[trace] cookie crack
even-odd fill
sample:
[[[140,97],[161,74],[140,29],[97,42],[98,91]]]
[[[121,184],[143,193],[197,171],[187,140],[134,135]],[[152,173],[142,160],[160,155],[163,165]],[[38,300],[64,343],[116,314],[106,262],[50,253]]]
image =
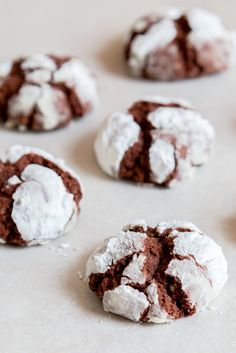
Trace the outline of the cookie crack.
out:
[[[182,15],[182,16],[175,20],[175,24],[177,31],[177,35],[174,41],[176,44],[183,58],[183,62],[185,69],[186,75],[191,77],[192,75],[192,71],[198,70],[200,75],[203,72],[204,68],[198,63],[196,50],[192,47],[191,48],[188,41],[188,37],[192,30],[187,17],[186,15]],[[196,75],[195,71],[194,73],[194,77]]]
[[[149,154],[150,147],[152,146],[153,140],[152,134],[154,130],[158,130],[148,120],[148,115],[155,110],[159,108],[176,108],[189,109],[177,103],[163,104],[154,102],[140,101],[134,104],[128,111],[133,117],[135,122],[140,126],[140,130],[139,141],[127,150],[120,164],[119,173],[119,177],[123,179],[128,179],[140,183],[153,183],[152,171],[151,170]],[[160,186],[165,186],[175,177],[178,166],[178,159],[176,155],[177,151],[176,143],[168,140],[168,142],[172,143],[175,151],[175,168],[173,172],[169,175],[163,183],[157,184]]]
[[[175,229],[169,229],[160,237],[158,233],[154,234],[152,239],[148,238],[146,240],[146,245],[145,249],[147,262],[146,263],[143,270],[146,274],[147,278],[145,290],[153,281],[157,285],[158,298],[160,307],[170,316],[175,319],[187,315],[185,314],[191,315],[195,312],[195,308],[192,307],[189,302],[186,293],[182,289],[182,285],[179,279],[165,274],[165,272],[168,267],[170,262],[174,257],[173,251],[174,247],[174,236],[169,237],[170,232]],[[180,231],[184,231],[186,230],[181,228]],[[148,310],[146,314],[148,317]]]
[[[128,61],[130,59],[131,49],[132,43],[137,36],[142,35],[148,32],[148,31],[152,26],[153,25],[157,23],[162,19],[160,18],[152,19],[147,16],[142,19],[147,21],[147,22],[146,26],[141,30],[139,31],[135,30],[134,29],[130,35],[128,42],[126,44],[124,51],[125,59]]]
[[[1,85],[0,96],[0,119],[2,123],[6,123],[8,119],[8,104],[11,98],[18,94],[20,90],[25,82],[25,77],[24,72],[20,67],[22,60],[17,60],[12,67],[10,72],[7,76],[3,78],[3,81]]]

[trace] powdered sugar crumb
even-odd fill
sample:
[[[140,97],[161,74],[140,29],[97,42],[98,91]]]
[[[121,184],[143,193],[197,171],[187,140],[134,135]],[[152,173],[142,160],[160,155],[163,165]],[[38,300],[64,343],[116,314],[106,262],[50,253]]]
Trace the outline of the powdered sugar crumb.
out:
[[[85,279],[84,278],[84,276],[81,271],[77,271],[77,277],[81,280]]]
[[[63,249],[67,249],[70,248],[70,244],[68,243],[63,243],[58,246]]]

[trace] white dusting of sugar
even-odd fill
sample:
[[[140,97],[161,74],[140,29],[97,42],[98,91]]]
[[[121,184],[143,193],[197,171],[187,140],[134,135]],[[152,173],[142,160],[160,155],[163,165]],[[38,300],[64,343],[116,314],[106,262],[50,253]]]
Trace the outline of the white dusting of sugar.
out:
[[[11,177],[7,180],[7,184],[10,185],[15,185],[22,182],[19,178],[19,177],[15,175]]]
[[[149,304],[145,294],[129,286],[121,285],[112,290],[109,290],[105,292],[102,300],[103,304],[104,310],[123,316],[130,319],[134,321],[139,321],[140,318],[143,312],[148,308]]]
[[[53,83],[63,83],[69,88],[75,89],[76,93],[83,104],[90,104],[93,106],[97,104],[98,97],[97,96],[97,85],[95,80],[91,73],[85,64],[78,58],[74,58],[64,63],[54,74],[53,77]]]
[[[148,116],[148,120],[157,130],[152,133],[153,142],[149,151],[150,163],[154,181],[159,183],[164,182],[170,173],[174,171],[175,167],[175,159],[178,158],[177,171],[177,178],[180,180],[192,176],[193,170],[192,166],[198,166],[207,162],[210,153],[211,147],[214,137],[214,132],[213,128],[207,120],[202,117],[199,113],[191,109],[178,108],[172,107],[160,107],[153,111]],[[185,147],[187,155],[182,157],[180,152],[182,147]],[[174,138],[174,145],[166,140],[165,136]]]
[[[128,283],[144,284],[146,281],[146,276],[143,271],[143,269],[146,258],[147,257],[142,254],[134,254],[132,260],[122,273],[121,284],[130,284]]]
[[[99,164],[104,171],[109,175],[117,177],[119,172],[120,164],[127,150],[131,147],[137,142],[139,138],[140,128],[131,115],[127,113],[122,113],[116,112],[109,116],[101,128],[97,136],[94,147],[97,159]]]
[[[126,256],[131,255],[136,252],[141,252],[144,248],[144,241],[147,236],[143,233],[138,233],[130,231],[122,232],[117,235],[106,240],[90,257],[87,263],[86,272],[87,279],[91,273],[101,273],[106,272],[109,267],[114,264],[119,260]]]
[[[158,182],[156,183],[162,184],[174,170],[175,168],[175,150],[172,144],[164,140],[159,139],[155,141],[154,141],[151,146],[149,150],[149,156],[150,166],[152,173],[152,177],[153,181]]]
[[[56,69],[56,65],[52,59],[47,55],[40,53],[33,53],[25,58],[22,63],[20,67],[24,70],[30,70],[39,69],[39,68],[51,71],[53,71]]]
[[[61,159],[56,158],[54,157],[49,153],[39,148],[21,145],[13,145],[5,152],[5,156],[4,156],[0,159],[4,162],[9,162],[13,164],[17,162],[19,159],[25,155],[30,154],[35,154],[40,156],[52,162],[62,169],[63,170],[69,173],[75,178],[79,180],[79,178],[75,172],[64,164],[66,163]]]
[[[36,119],[43,125],[44,130],[49,130],[54,129],[62,123],[67,121],[70,116],[70,111],[66,103],[66,97],[65,93],[58,89],[54,88],[47,84],[41,85],[41,94],[36,103],[36,107],[38,111],[36,115]],[[64,106],[63,110],[62,111],[61,106]]]
[[[0,64],[0,82],[1,84],[1,80],[5,78],[10,72],[12,68],[12,61],[6,61]]]
[[[21,175],[23,182],[16,190],[13,196],[14,204],[13,202],[12,217],[22,238],[28,245],[43,244],[63,234],[66,226],[70,220],[74,211],[74,200],[73,195],[67,192],[60,176],[57,175],[53,170],[39,165],[31,164],[25,168]]]
[[[31,71],[26,73],[25,76],[26,80],[29,82],[38,84],[42,84],[46,83],[50,81],[51,77],[52,74],[50,70],[44,69],[36,69],[38,70]]]
[[[24,116],[30,115],[36,104],[41,94],[41,90],[40,87],[33,85],[28,84],[24,84],[20,89],[18,93],[11,98],[8,103],[8,112],[10,120],[11,120],[13,124],[15,119],[16,122],[17,117],[23,115]]]
[[[172,20],[167,18],[168,19],[162,19],[156,23],[151,26],[144,34],[140,34],[136,36],[132,42],[130,51],[129,64],[131,69],[134,74],[139,75],[143,69],[147,55],[148,55],[153,51],[159,48],[165,47],[165,46],[173,41],[176,36],[177,32],[174,24]]]
[[[219,16],[205,9],[199,8],[195,8],[187,11],[187,18],[190,26],[192,30],[189,35],[188,38],[190,42],[197,45],[206,42],[210,42],[221,39],[227,39],[229,31],[227,31],[222,22]]]
[[[149,311],[148,316],[148,320],[149,322],[158,323],[169,323],[171,320],[171,318],[164,309],[162,309],[159,302],[158,289],[156,283],[152,282],[146,289],[147,293],[147,298],[151,305]]]
[[[132,259],[123,271],[120,285],[114,289],[105,291],[103,298],[103,302],[104,310],[126,317],[134,321],[138,321],[146,309],[149,308],[147,315],[148,322],[159,323],[171,322],[172,318],[160,304],[159,299],[158,286],[155,279],[147,286],[144,292],[136,289],[131,286],[133,284],[143,284],[146,282],[144,266],[146,259],[143,242],[145,238],[143,233],[133,232],[127,231],[127,233],[122,233],[105,241],[103,245],[92,254],[88,262],[87,269],[87,277],[92,273],[104,273],[108,270],[110,265],[115,264],[122,258],[128,255],[133,255]],[[173,238],[174,247],[173,252],[173,258],[170,262],[165,272],[169,276],[178,278],[181,283],[181,288],[185,292],[191,307],[199,311],[207,307],[212,300],[219,292],[227,280],[227,264],[221,249],[213,240],[205,235],[194,225],[190,222],[186,221],[175,221],[171,222],[163,222],[157,225],[156,229],[162,235],[167,229],[171,230],[168,237]],[[175,254],[184,257],[182,258],[174,257]],[[179,227],[182,231],[178,230]]]

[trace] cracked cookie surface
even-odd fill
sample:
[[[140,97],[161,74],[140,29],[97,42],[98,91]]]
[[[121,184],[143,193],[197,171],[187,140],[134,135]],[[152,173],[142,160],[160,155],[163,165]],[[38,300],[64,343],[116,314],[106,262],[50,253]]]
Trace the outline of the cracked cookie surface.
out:
[[[82,197],[81,186],[77,176],[73,171],[66,166],[62,160],[56,159],[48,153],[39,149],[25,146],[15,145],[8,149],[4,158],[0,162],[0,243],[6,243],[19,246],[26,246],[43,244],[68,232],[74,225],[76,221],[80,210],[79,205]]]
[[[74,57],[62,57],[51,55],[47,55],[38,53],[0,65],[0,122],[8,128],[16,128],[22,131],[28,130],[37,131],[47,131],[57,129],[66,126],[71,120],[81,118],[88,112],[93,109],[97,101],[97,89],[96,80],[81,59]]]
[[[217,15],[201,8],[196,8],[186,11],[182,11],[176,8],[171,8],[166,11],[159,14],[155,14],[144,16],[137,20],[127,36],[125,47],[125,59],[131,72],[133,75],[156,80],[173,80],[196,77],[214,73],[224,70],[229,66],[235,53],[235,33],[226,29]]]
[[[205,309],[210,302],[215,298],[227,280],[227,264],[221,249],[213,240],[204,234],[190,222],[177,222],[161,223],[154,227],[149,227],[144,220],[138,220],[124,227],[123,231],[105,241],[90,257],[87,263],[86,274],[89,287],[102,299],[104,310],[123,316],[134,321],[161,323],[169,322],[184,317],[192,315],[201,310]]]
[[[214,138],[214,131],[209,122],[205,119],[184,100],[154,96],[142,99],[136,102],[125,112],[116,112],[110,115],[101,128],[97,136],[95,143],[95,151],[99,165],[107,174],[116,178],[126,179],[139,183],[151,183],[156,185],[169,186],[173,186],[175,183],[193,175],[194,170],[207,162],[211,149],[212,142]]]

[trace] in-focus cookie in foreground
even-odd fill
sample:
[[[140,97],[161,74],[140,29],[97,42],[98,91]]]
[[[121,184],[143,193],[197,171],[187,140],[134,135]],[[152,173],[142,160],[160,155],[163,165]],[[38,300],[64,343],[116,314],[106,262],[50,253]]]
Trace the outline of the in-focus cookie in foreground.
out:
[[[82,197],[81,186],[76,174],[66,166],[62,160],[56,159],[50,154],[39,149],[30,147],[15,145],[8,149],[0,163],[0,243],[5,243],[22,246],[28,246],[32,245],[43,244],[64,234],[71,230],[77,219],[79,212],[79,204]]]
[[[20,130],[47,131],[60,128],[66,125],[73,119],[81,118],[95,106],[97,101],[97,87],[95,79],[83,61],[75,57],[61,57],[52,55],[38,54],[34,54],[0,65],[0,120],[7,128],[16,128]]]
[[[194,314],[206,308],[209,303],[217,296],[227,280],[227,264],[221,249],[213,240],[204,234],[192,223],[186,222],[160,223],[154,228],[148,226],[143,219],[124,227],[123,231],[105,241],[90,257],[87,264],[86,276],[90,289],[100,296],[105,310],[125,317],[131,320],[158,323],[164,323]]]
[[[127,111],[121,112],[116,112],[110,115],[101,128],[95,142],[95,151],[99,165],[107,174],[116,178],[126,179],[141,183],[152,183],[158,185],[171,186],[175,183],[192,175],[194,170],[198,166],[205,164],[208,159],[214,135],[213,129],[209,122],[205,119],[184,100],[154,96],[148,97],[134,103]]]
[[[125,45],[125,59],[132,74],[136,76],[157,80],[173,80],[196,77],[219,72],[228,68],[232,61],[235,53],[235,32],[227,30],[217,15],[206,10],[198,8],[194,8],[187,11],[182,11],[176,8],[171,8],[163,12],[142,17],[136,21],[127,37]]]

